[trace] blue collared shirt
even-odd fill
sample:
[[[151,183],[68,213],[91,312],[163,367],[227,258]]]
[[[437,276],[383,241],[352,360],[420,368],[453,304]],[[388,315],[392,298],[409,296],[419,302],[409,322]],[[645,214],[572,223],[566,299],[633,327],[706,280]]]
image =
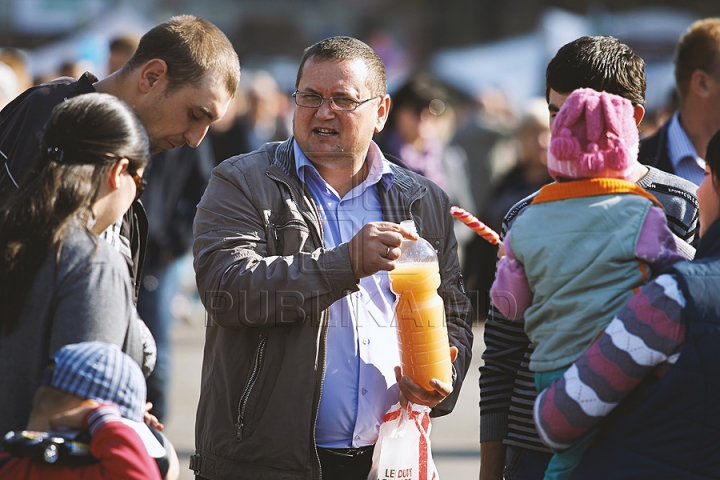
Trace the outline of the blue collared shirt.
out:
[[[396,297],[389,288],[389,277],[386,271],[359,280],[359,291],[344,297],[331,305],[327,341],[327,353],[325,377],[316,428],[316,441],[318,446],[329,448],[361,447],[374,444],[377,440],[378,430],[387,410],[398,401],[399,391],[394,374],[394,367],[400,364],[393,305]],[[371,143],[366,160],[369,169],[366,179],[341,198],[322,176],[294,142],[297,175],[308,187],[318,207],[324,229],[324,247],[331,248],[349,241],[368,222],[382,221],[382,211],[377,188],[390,189],[394,176],[387,161],[375,143]]]
[[[691,141],[679,121],[679,112],[676,112],[671,119],[667,129],[668,155],[671,163],[675,171],[675,174],[696,184],[700,185],[705,175],[705,160],[699,157]]]

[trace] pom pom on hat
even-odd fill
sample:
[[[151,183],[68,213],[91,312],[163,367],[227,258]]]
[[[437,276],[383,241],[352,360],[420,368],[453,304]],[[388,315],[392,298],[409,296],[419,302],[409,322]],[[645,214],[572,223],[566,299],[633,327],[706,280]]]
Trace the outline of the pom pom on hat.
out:
[[[562,178],[577,179],[606,177],[630,180],[636,162],[639,137],[634,117],[634,107],[630,101],[620,96],[585,88],[576,90],[569,96],[556,117],[552,129],[552,137],[548,154],[548,171],[554,179]]]
[[[572,136],[572,132],[568,128],[563,128],[559,133],[559,135],[551,141],[550,148],[554,156],[559,160],[572,160],[577,158],[581,151],[580,144],[577,139]]]

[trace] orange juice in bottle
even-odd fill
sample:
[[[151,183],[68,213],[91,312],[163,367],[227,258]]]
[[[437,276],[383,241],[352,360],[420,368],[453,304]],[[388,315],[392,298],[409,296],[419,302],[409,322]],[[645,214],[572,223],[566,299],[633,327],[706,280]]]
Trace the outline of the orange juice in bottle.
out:
[[[427,391],[435,391],[429,384],[432,377],[450,384],[452,380],[452,365],[450,359],[449,344],[446,326],[443,299],[436,293],[441,281],[436,251],[425,239],[421,238],[416,241],[404,240],[401,246],[402,253],[396,264],[396,268],[390,272],[391,289],[397,296],[395,307],[401,363],[403,374],[408,376]],[[402,226],[417,233],[413,220],[400,222]]]

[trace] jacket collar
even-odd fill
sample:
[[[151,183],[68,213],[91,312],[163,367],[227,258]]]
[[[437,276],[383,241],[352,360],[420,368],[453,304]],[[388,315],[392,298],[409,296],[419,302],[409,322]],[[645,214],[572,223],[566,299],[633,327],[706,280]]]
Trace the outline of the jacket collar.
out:
[[[292,146],[294,138],[292,135],[289,139],[279,144],[275,152],[272,163],[277,166],[287,175],[292,175],[295,170],[295,164]]]
[[[80,93],[89,93],[96,92],[94,85],[94,83],[98,82],[98,78],[90,72],[86,72],[77,80],[78,89]]]
[[[532,204],[545,203],[574,198],[589,197],[603,195],[628,194],[633,194],[647,199],[651,201],[660,208],[664,206],[651,194],[636,184],[622,180],[613,178],[593,178],[582,180],[576,180],[565,182],[558,182],[543,186],[536,197],[532,200]]]
[[[273,158],[272,165],[276,165],[288,176],[296,177],[296,169],[293,151],[293,142],[294,138],[292,135],[289,139],[279,144],[276,149]],[[393,185],[406,192],[418,184],[403,168],[392,163],[389,164],[394,175],[394,180]]]

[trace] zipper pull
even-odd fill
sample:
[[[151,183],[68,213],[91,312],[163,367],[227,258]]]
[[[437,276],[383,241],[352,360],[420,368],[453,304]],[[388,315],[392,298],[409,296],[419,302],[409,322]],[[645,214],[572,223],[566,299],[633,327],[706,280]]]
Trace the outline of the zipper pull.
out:
[[[242,433],[243,425],[243,421],[241,416],[238,416],[237,423],[235,424],[236,432],[236,440],[237,442],[241,442],[243,437]]]

